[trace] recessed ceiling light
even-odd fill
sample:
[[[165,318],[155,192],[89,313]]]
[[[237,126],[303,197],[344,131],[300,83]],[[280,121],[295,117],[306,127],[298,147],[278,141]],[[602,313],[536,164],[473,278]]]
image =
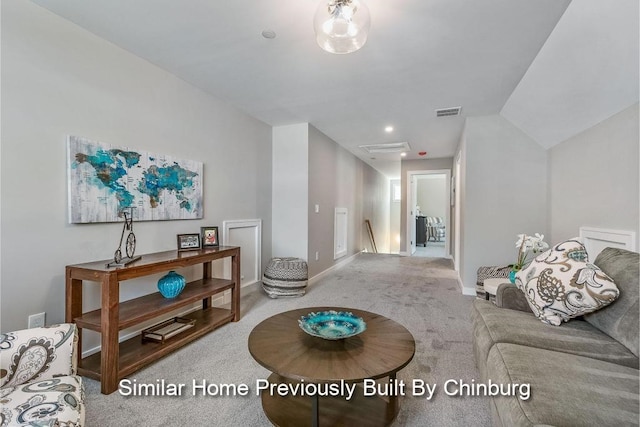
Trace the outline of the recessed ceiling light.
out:
[[[386,126],[385,128],[385,132],[389,133],[393,132],[394,129],[393,126]]]
[[[401,157],[406,157],[407,153],[406,152],[402,152],[401,155]]]
[[[268,29],[261,32],[262,36],[267,39],[273,39],[276,37],[276,33],[272,30]]]

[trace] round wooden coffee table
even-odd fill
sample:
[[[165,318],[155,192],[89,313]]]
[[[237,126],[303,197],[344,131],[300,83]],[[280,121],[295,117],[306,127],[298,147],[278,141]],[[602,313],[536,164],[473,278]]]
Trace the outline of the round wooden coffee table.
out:
[[[281,313],[264,320],[253,329],[248,338],[249,352],[258,363],[274,373],[268,377],[269,384],[289,384],[293,386],[310,383],[316,384],[337,383],[356,384],[368,379],[374,380],[388,377],[388,381],[379,381],[382,392],[372,396],[364,396],[364,388],[359,385],[350,401],[343,395],[335,396],[281,395],[277,393],[261,392],[263,408],[270,421],[279,426],[325,425],[329,426],[346,425],[386,426],[392,422],[399,410],[398,396],[393,393],[398,390],[396,373],[411,361],[415,352],[415,341],[410,332],[397,322],[380,315],[356,309],[333,307],[310,307]],[[298,318],[309,313],[327,310],[348,311],[363,318],[368,328],[357,336],[339,340],[327,340],[309,335],[298,326]]]

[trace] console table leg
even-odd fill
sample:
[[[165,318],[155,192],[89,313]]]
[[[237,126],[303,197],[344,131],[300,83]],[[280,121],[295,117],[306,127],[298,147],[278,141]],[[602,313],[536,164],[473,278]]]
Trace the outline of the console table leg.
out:
[[[208,279],[212,278],[212,262],[205,262],[203,265],[203,279]],[[211,297],[208,297],[202,301],[203,305],[203,310],[205,310],[212,306],[212,301]]]
[[[82,280],[72,278],[68,268],[66,271],[66,294],[67,294],[65,310],[65,322],[69,323],[73,323],[75,318],[82,316]],[[78,366],[81,367],[82,353],[82,329],[78,328],[77,358]]]
[[[104,277],[101,283],[101,330],[102,334],[101,339],[101,393],[106,394],[114,392],[118,386],[119,362],[119,338],[118,334],[119,312],[119,283],[115,275],[109,275]]]
[[[232,308],[231,308],[234,313],[233,321],[236,322],[240,320],[240,294],[241,282],[240,259],[240,250],[238,249],[232,257],[232,280],[236,283],[232,290],[232,303],[231,301]]]
[[[312,397],[312,404],[311,421],[312,427],[319,427],[319,397],[317,394]]]

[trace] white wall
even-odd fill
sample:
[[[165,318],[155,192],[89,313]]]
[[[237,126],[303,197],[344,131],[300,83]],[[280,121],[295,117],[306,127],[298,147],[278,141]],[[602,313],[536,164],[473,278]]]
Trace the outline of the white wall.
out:
[[[417,205],[420,206],[420,211],[422,216],[428,216],[446,218],[446,212],[449,208],[450,204],[449,199],[449,195],[446,190],[446,175],[427,175],[423,177],[419,176],[417,180]]]
[[[370,219],[379,252],[389,252],[389,180],[312,126],[309,126],[309,166],[308,231],[309,274],[311,278],[332,267],[343,259],[334,260],[334,208],[339,207],[348,209],[347,257],[365,249],[372,250],[364,223],[364,219]],[[319,212],[315,213],[315,205],[319,205]],[[318,260],[314,259],[317,251],[319,256]]]
[[[454,269],[458,272],[459,280],[462,281],[462,269],[464,265],[464,250],[462,242],[464,241],[464,232],[466,176],[466,129],[463,129],[453,161],[452,168],[453,172],[456,177],[455,188],[455,205],[452,209],[452,234],[450,232],[451,250],[454,260]]]
[[[368,165],[362,163],[363,175],[363,219],[367,219],[370,221],[376,246],[378,253],[390,253],[390,192],[389,179]],[[364,226],[362,236],[362,242],[360,250],[365,249],[371,252],[372,246],[367,229]]]
[[[519,234],[546,233],[547,219],[547,156],[545,150],[505,119],[498,115],[467,118],[463,138],[463,186],[461,194],[463,198],[462,241],[462,261],[461,276],[466,293],[474,294],[477,270],[481,266],[507,265],[516,259],[515,243]]]
[[[308,206],[309,190],[308,186],[309,178],[309,127],[307,123],[286,126],[273,127],[273,190],[272,208],[273,224],[273,244],[272,251],[274,257],[296,257],[308,260]]]
[[[135,223],[139,254],[175,249],[177,233],[199,232],[200,226],[221,225],[223,220],[263,218],[263,263],[270,258],[271,200],[271,128],[152,65],[27,1],[3,0],[1,21],[2,75],[1,242],[1,331],[27,328],[27,315],[45,311],[48,324],[64,321],[65,283],[65,265],[110,258],[118,245],[122,224],[69,225],[67,221],[65,138],[69,133],[109,143],[204,162],[204,220]],[[157,277],[124,284],[120,289],[124,299],[155,291]],[[89,309],[98,307],[97,286],[85,285],[85,305]]]
[[[637,239],[639,234],[639,134],[638,126],[639,109],[637,103],[593,127],[575,136],[552,148],[549,152],[549,175],[550,191],[549,196],[550,236],[553,242],[558,242],[578,235],[579,226],[586,226],[635,231]]]

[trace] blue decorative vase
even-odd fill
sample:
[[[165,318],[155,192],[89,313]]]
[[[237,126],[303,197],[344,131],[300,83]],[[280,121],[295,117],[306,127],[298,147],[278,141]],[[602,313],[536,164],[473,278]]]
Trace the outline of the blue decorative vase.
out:
[[[166,275],[159,279],[157,286],[161,294],[166,298],[174,298],[180,294],[183,290],[186,284],[186,281],[184,277],[174,271],[169,271]]]
[[[517,271],[511,270],[509,273],[509,281],[513,284],[515,284],[516,277]]]

